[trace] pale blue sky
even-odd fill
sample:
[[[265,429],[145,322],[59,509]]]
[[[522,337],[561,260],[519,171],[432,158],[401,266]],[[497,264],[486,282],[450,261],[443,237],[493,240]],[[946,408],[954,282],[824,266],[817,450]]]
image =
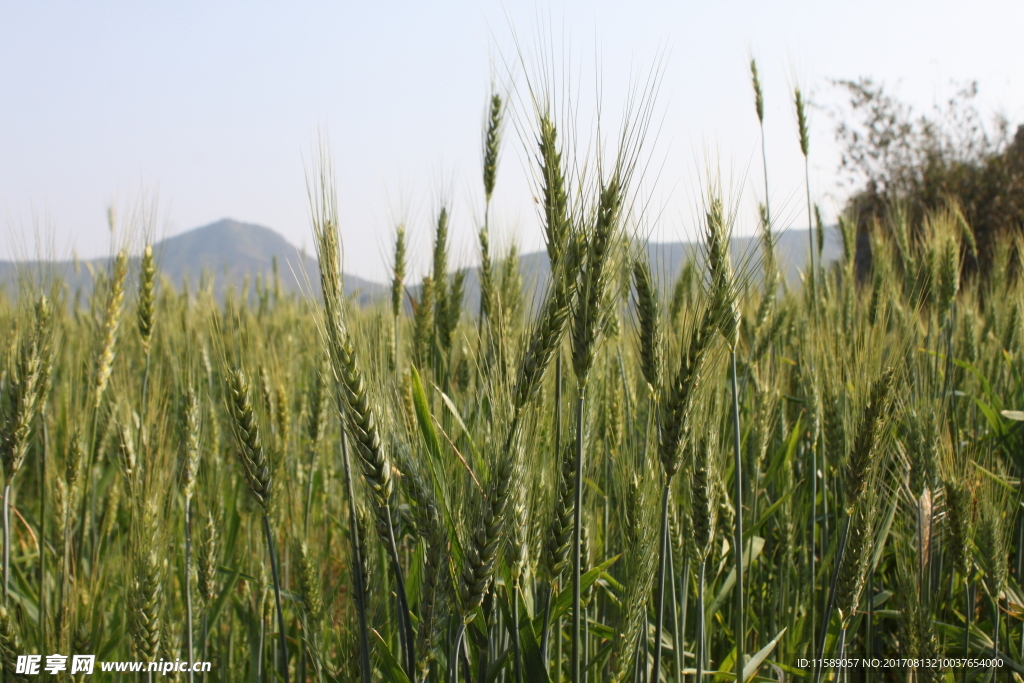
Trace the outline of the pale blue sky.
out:
[[[304,173],[321,127],[329,132],[338,181],[347,271],[384,278],[394,219],[406,218],[416,248],[429,245],[429,217],[443,195],[453,207],[455,256],[466,264],[475,259],[474,226],[481,209],[480,129],[492,72],[507,83],[504,61],[516,62],[512,31],[532,47],[541,33],[555,34],[556,51],[577,84],[581,119],[592,118],[597,66],[606,113],[617,111],[632,74],[645,73],[661,57],[661,84],[655,115],[661,129],[650,152],[654,170],[646,182],[658,220],[653,227],[655,239],[678,239],[691,227],[696,194],[708,156],[741,195],[741,222],[749,223],[763,186],[748,69],[749,54],[758,57],[766,90],[766,122],[772,198],[789,223],[803,225],[802,162],[796,141],[790,91],[797,82],[819,103],[831,101],[828,78],[876,77],[921,109],[950,94],[949,80],[978,79],[983,107],[998,108],[1014,123],[1024,122],[1024,66],[1018,34],[1024,18],[1022,2],[631,2],[506,3],[465,0],[429,3],[332,3],[172,2],[4,2],[0,11],[0,258],[35,253],[35,227],[55,237],[58,253],[94,256],[107,252],[106,206],[136,200],[142,191],[159,199],[158,234],[174,234],[227,216],[273,227],[298,246],[311,246]],[[540,247],[540,237],[519,141],[509,127],[493,209],[499,240],[515,239],[526,249]],[[812,112],[812,191],[829,213],[841,197],[834,184],[837,157],[827,114]]]

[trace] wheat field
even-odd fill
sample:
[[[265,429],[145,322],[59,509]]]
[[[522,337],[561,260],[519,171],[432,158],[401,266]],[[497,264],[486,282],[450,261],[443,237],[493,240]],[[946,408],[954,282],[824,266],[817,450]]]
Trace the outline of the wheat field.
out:
[[[3,602],[0,608],[0,657],[5,681],[31,679],[16,669],[19,654],[89,653],[102,660],[211,661],[211,672],[178,677],[214,681],[538,681],[850,680],[985,681],[1023,674],[1021,474],[1024,470],[1024,240],[1007,235],[987,271],[979,274],[973,232],[954,202],[914,223],[900,214],[858,235],[856,216],[841,216],[842,259],[823,262],[824,228],[808,206],[809,257],[799,285],[785,282],[774,246],[780,229],[767,202],[761,205],[760,238],[748,255],[730,251],[734,204],[708,182],[700,221],[701,249],[667,285],[645,257],[639,192],[645,109],[623,125],[611,156],[586,161],[551,107],[536,105],[516,114],[528,149],[552,278],[534,299],[524,284],[515,249],[492,254],[488,214],[509,116],[502,93],[493,94],[485,121],[478,310],[465,306],[466,270],[450,266],[447,210],[432,225],[431,269],[421,281],[407,277],[406,230],[396,230],[391,298],[360,309],[345,297],[339,255],[346,228],[328,155],[317,158],[307,181],[320,273],[311,275],[309,296],[286,295],[272,278],[216,298],[209,278],[180,289],[161,276],[153,249],[116,252],[90,292],[76,294],[41,270],[24,273],[16,294],[0,292],[3,495]],[[845,657],[897,658],[891,668],[813,662]],[[805,101],[796,90],[797,143],[809,155]],[[870,241],[870,264],[855,260],[858,237]],[[763,124],[763,101],[754,69],[755,112]],[[120,230],[146,232],[129,219]]]

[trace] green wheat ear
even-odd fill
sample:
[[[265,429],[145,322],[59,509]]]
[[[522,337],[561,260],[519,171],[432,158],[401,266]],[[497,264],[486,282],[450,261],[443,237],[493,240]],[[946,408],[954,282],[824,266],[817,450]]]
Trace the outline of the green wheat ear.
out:
[[[866,492],[869,478],[874,469],[878,445],[891,403],[891,399],[896,383],[896,371],[889,367],[873,384],[869,400],[865,406],[862,418],[847,465],[845,475],[846,512],[851,515]]]
[[[193,388],[189,386],[186,391],[183,419],[184,425],[184,436],[182,444],[182,486],[185,497],[190,500],[194,492],[200,452],[199,417],[199,409],[197,397]]]
[[[867,575],[870,570],[871,557],[873,550],[874,531],[877,514],[877,498],[869,494],[854,510],[846,548],[838,577],[836,604],[843,627],[846,628],[856,613],[865,587]]]
[[[0,428],[0,451],[6,483],[10,485],[11,480],[20,468],[28,450],[32,428],[34,422],[39,394],[37,389],[41,363],[39,342],[34,335],[26,334],[19,346],[17,365],[13,374],[8,383],[3,422]]]
[[[973,515],[974,494],[970,481],[965,478],[961,479],[952,474],[944,483],[950,543],[953,559],[953,565],[960,577],[968,577],[970,572],[972,559]]]
[[[660,323],[660,307],[656,289],[651,277],[650,268],[646,258],[635,260],[633,271],[634,286],[636,291],[636,311],[640,329],[640,342],[639,347],[641,368],[644,378],[653,391],[657,391],[661,385],[662,359],[662,345]]]
[[[393,278],[391,295],[392,315],[397,318],[400,314],[401,310],[402,296],[406,271],[406,245],[405,226],[400,224],[396,230],[396,235],[394,253]]]
[[[491,96],[488,120],[486,129],[484,149],[483,180],[484,184],[486,201],[489,202],[493,193],[496,177],[500,139],[499,135],[504,109],[502,100],[499,94],[495,93]]]
[[[205,522],[201,528],[197,556],[197,586],[200,597],[205,607],[209,608],[216,596],[217,589],[216,578],[218,559],[218,538],[216,528],[212,514],[206,513]]]
[[[0,605],[0,666],[5,680],[29,680],[27,676],[16,674],[17,656],[24,654],[16,626],[11,617],[10,613],[6,607]]]
[[[298,570],[299,592],[302,598],[302,604],[310,620],[317,623],[324,617],[324,605],[321,584],[317,568],[312,557],[307,543],[303,541],[296,544],[295,549],[295,555],[298,559]]]
[[[806,113],[806,104],[801,90],[798,86],[794,92],[794,99],[798,122],[798,129],[800,144],[800,148],[803,156],[807,157],[809,153],[809,142],[808,123]]]
[[[550,262],[553,268],[568,245],[570,227],[563,164],[557,134],[557,128],[550,117],[546,114],[541,117],[539,141],[538,141],[543,199],[545,239]]]
[[[124,296],[124,284],[128,268],[127,252],[123,250],[117,253],[114,263],[112,275],[109,281],[106,303],[100,334],[100,346],[96,361],[94,380],[94,406],[98,407],[109,382],[115,355],[115,350]]]
[[[764,117],[764,104],[762,87],[760,81],[756,61],[757,60],[751,59],[750,66],[753,87],[755,95],[755,107],[759,122],[763,125]]]
[[[260,435],[260,428],[252,406],[249,384],[242,369],[237,369],[229,374],[227,392],[236,439],[238,444],[237,457],[250,492],[259,506],[266,512],[269,508],[273,481],[269,462],[265,454]]]
[[[137,311],[137,323],[144,352],[148,357],[150,352],[153,332],[155,301],[155,287],[156,271],[153,250],[151,244],[146,244],[144,250],[140,264],[140,273],[139,296]]]

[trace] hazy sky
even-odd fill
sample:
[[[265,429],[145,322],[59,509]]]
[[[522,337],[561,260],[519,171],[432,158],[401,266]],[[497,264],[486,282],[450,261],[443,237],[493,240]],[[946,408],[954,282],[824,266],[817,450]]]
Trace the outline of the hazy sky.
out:
[[[865,1],[851,2],[595,2],[507,3],[495,2],[178,2],[0,2],[0,258],[34,253],[36,230],[55,239],[58,254],[101,255],[109,250],[106,207],[158,199],[157,236],[181,232],[226,217],[268,225],[298,246],[311,247],[305,178],[320,129],[328,132],[337,176],[347,271],[379,279],[385,276],[394,221],[408,222],[419,270],[426,267],[432,213],[443,199],[452,207],[454,254],[464,264],[475,260],[475,226],[482,209],[480,145],[482,120],[493,75],[502,87],[524,84],[513,34],[518,35],[530,65],[539,57],[538,38],[551,35],[559,73],[570,76],[582,126],[593,120],[599,86],[606,132],[614,128],[628,86],[661,65],[645,188],[654,239],[678,239],[691,229],[701,180],[708,163],[720,169],[748,225],[763,188],[758,131],[749,80],[748,57],[757,56],[766,90],[766,122],[771,196],[785,222],[803,226],[802,170],[791,100],[792,86],[800,84],[818,104],[836,100],[828,79],[869,75],[884,82],[917,108],[926,109],[951,94],[950,80],[978,79],[983,108],[1002,111],[1014,124],[1024,121],[1024,70],[1019,31],[1024,22],[1024,2]],[[509,126],[492,213],[499,244],[515,239],[525,250],[541,246],[522,144]],[[830,215],[842,196],[834,185],[837,156],[828,113],[812,111],[811,191]]]

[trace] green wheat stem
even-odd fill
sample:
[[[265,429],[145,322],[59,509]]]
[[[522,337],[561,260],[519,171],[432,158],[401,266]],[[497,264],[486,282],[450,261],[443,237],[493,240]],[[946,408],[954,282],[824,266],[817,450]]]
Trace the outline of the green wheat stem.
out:
[[[676,585],[673,553],[671,551],[671,538],[667,538],[666,542],[670,548],[667,557],[667,570],[669,590],[669,603],[671,607],[671,616],[673,635],[673,654],[675,679],[676,683],[682,683],[682,665],[683,661],[682,646],[682,636],[679,626],[678,599]],[[668,533],[671,534],[671,528]]]
[[[262,519],[264,531],[270,557],[274,587],[276,611],[278,624],[280,656],[280,673],[285,683],[289,681],[288,655],[285,625],[281,600],[281,585],[277,557],[273,537],[270,526],[268,514],[264,513]]]
[[[40,406],[39,418],[40,422],[40,510],[39,531],[41,539],[39,557],[39,589],[40,593],[39,606],[39,621],[43,648],[48,650],[50,633],[49,632],[47,588],[46,559],[46,475],[49,446],[49,435],[45,403]]]
[[[562,355],[560,350],[556,352],[555,361],[554,417],[554,448],[556,461],[559,457],[561,438],[562,370]],[[550,632],[550,609],[554,591],[553,585],[547,589],[542,625],[541,640],[541,656],[546,673],[549,669],[549,661],[548,652]]]
[[[341,446],[346,492],[348,499],[350,522],[351,563],[354,593],[360,597],[355,601],[359,631],[360,674],[362,683],[370,683],[371,677],[369,640],[365,600],[362,596],[366,596],[365,583],[366,577],[361,573],[364,567],[360,534],[357,522],[357,514],[353,481],[346,432],[342,429],[341,438]]]
[[[817,471],[818,467],[816,445],[812,443],[810,447],[812,464],[811,473],[812,484],[811,491],[809,554],[809,566],[810,570],[809,583],[810,590],[809,609],[809,629],[811,637],[810,647],[812,653],[817,652],[816,638],[817,634],[815,628],[816,620],[815,616],[816,612],[815,606],[817,601],[816,590],[816,536],[815,538],[817,507]]]
[[[184,590],[186,613],[186,644],[189,661],[194,661],[193,632],[193,613],[191,589],[191,547],[192,543],[190,521],[191,496],[186,496],[184,508],[184,515],[185,565],[185,586]],[[193,681],[193,673],[190,669],[187,680]]]
[[[850,530],[852,515],[846,513],[843,530],[838,546],[833,568],[826,605],[823,613],[814,672],[813,683],[819,683],[822,673],[822,667],[820,663],[823,658],[828,629],[835,606],[837,584],[842,563],[845,552]]]
[[[738,683],[743,683],[745,625],[743,569],[743,527],[742,466],[741,440],[736,357],[735,348],[730,352],[732,404],[732,416],[734,436],[734,470],[735,504],[736,513],[734,543],[736,558],[736,623],[735,627],[736,653],[736,674]]]
[[[695,681],[699,683],[703,681],[705,663],[706,637],[706,624],[704,608],[704,600],[705,582],[707,559],[702,559],[699,564],[697,588],[698,637],[696,651],[696,676]]]
[[[660,681],[662,640],[664,620],[665,582],[667,557],[670,553],[668,524],[669,502],[671,486],[671,476],[667,474],[663,490],[661,516],[659,564],[656,593],[656,602],[655,613],[656,617],[654,655],[651,676],[652,681]]]
[[[313,492],[313,482],[315,471],[317,452],[316,444],[312,444],[310,449],[307,478],[308,477],[305,503],[303,519],[303,530],[308,532],[309,520],[312,506]]]
[[[411,613],[408,602],[401,562],[397,549],[390,506],[385,508],[387,533],[387,548],[396,582],[396,591],[398,595],[399,620],[402,625],[400,633],[404,634],[402,640],[409,675],[414,675],[415,667],[414,639],[411,618]]]
[[[573,611],[572,634],[572,683],[580,683],[580,662],[581,610],[580,574],[581,564],[581,543],[583,470],[583,432],[585,401],[585,388],[581,385],[577,399],[576,440],[576,465],[574,478],[575,496],[573,543],[573,560],[572,601]]]
[[[8,481],[4,486],[2,498],[3,514],[2,513],[3,527],[3,595],[5,604],[9,603],[9,578],[10,556],[10,521],[9,517],[10,499],[10,492],[11,486]]]
[[[680,610],[679,631],[679,639],[680,661],[682,666],[685,661],[685,638],[687,622],[689,601],[689,593],[688,588],[690,573],[690,566],[691,558],[687,554],[684,564],[683,570],[678,579],[681,606]]]
[[[464,621],[460,620],[455,635],[449,664],[450,670],[450,679],[451,683],[459,683],[458,665],[463,641],[465,633],[466,625]],[[467,683],[469,680],[467,675]]]
[[[522,683],[522,658],[519,628],[519,579],[514,582],[512,589],[512,621],[513,637],[514,659],[514,674],[516,683]]]

